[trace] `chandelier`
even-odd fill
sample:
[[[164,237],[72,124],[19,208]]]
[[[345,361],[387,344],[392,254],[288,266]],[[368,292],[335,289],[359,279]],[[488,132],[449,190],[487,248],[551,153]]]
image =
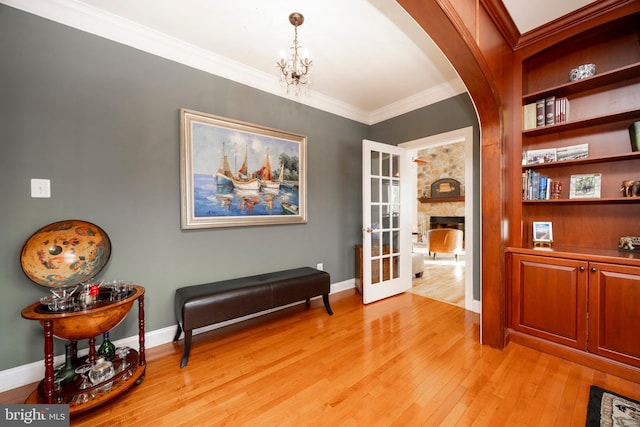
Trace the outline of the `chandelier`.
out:
[[[306,56],[302,56],[300,51],[301,47],[298,43],[298,26],[302,25],[304,21],[304,16],[300,13],[294,12],[289,15],[289,21],[294,27],[294,37],[293,46],[290,48],[291,54],[288,59],[282,58],[276,63],[281,75],[280,79],[286,86],[287,93],[293,92],[296,95],[306,92],[307,87],[310,83],[310,72],[312,65],[312,61]]]

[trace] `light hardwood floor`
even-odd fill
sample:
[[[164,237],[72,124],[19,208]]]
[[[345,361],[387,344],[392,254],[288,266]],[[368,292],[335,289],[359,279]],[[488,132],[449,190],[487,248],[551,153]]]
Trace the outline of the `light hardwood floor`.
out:
[[[458,262],[452,255],[448,257],[444,256],[439,257],[435,260],[431,257],[425,254],[425,268],[422,277],[416,278],[412,278],[412,287],[410,291],[415,294],[456,305],[464,308],[465,304],[465,261],[463,255]]]
[[[303,304],[222,330],[196,335],[188,367],[180,370],[181,344],[167,344],[147,350],[148,367],[145,380],[122,397],[91,413],[74,419],[71,425],[82,426],[316,426],[584,426],[589,386],[595,384],[636,399],[640,398],[640,385],[514,344],[501,351],[480,345],[478,337],[478,315],[456,306],[407,293],[365,306],[356,292],[350,290],[331,295],[335,316],[325,314],[321,301],[314,300],[308,311]],[[0,394],[1,403],[20,403],[33,388],[24,387]]]

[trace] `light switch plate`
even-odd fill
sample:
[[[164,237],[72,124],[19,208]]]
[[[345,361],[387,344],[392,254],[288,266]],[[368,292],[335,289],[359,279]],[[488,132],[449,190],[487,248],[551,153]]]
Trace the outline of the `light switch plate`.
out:
[[[51,185],[49,179],[31,179],[31,198],[51,198]]]

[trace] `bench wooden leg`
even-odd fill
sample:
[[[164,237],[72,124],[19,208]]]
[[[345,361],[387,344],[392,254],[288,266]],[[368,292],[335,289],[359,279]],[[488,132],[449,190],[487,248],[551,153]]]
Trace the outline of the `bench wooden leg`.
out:
[[[326,310],[329,315],[333,315],[333,312],[330,305],[329,300],[329,295],[327,294],[325,294],[322,296],[324,304]]]
[[[192,335],[192,331],[190,329],[189,331],[185,330],[184,332],[185,334],[184,343],[183,354],[181,364],[181,368],[183,368],[187,365],[190,351]]]
[[[177,330],[173,340],[173,342],[177,342],[179,339],[182,332],[181,326],[178,322],[177,329]]]

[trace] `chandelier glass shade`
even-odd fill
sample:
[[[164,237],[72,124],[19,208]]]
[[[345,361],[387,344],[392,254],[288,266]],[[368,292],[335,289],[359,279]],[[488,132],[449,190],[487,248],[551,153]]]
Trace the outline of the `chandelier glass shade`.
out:
[[[312,65],[312,60],[307,56],[302,53],[301,46],[298,42],[298,27],[304,22],[304,18],[302,14],[296,12],[289,15],[289,21],[294,27],[294,38],[293,45],[290,49],[291,53],[288,58],[281,58],[277,63],[277,67],[279,71],[281,81],[286,87],[287,93],[292,93],[297,95],[305,92],[310,83],[310,77]]]

